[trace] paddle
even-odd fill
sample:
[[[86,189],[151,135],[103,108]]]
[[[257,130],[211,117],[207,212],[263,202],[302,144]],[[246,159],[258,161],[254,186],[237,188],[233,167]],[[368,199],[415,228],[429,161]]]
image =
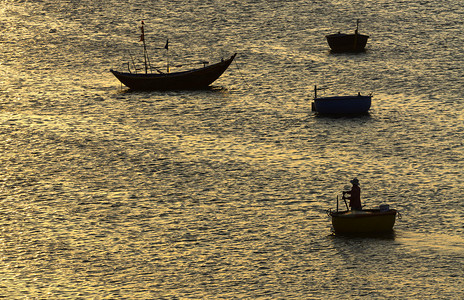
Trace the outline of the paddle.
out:
[[[348,211],[349,211],[349,207],[346,201],[345,195],[343,191],[343,194],[342,199],[344,200],[347,210]]]

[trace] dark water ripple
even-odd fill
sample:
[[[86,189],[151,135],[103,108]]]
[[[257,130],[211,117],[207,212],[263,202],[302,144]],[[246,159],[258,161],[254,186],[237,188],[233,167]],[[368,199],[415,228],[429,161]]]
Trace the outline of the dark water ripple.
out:
[[[437,2],[408,0],[392,3],[388,1],[315,2],[301,1],[43,1],[3,1],[0,16],[2,52],[0,56],[0,146],[3,150],[1,179],[0,294],[6,298],[190,299],[279,298],[292,299],[377,298],[419,298],[458,299],[464,290],[463,188],[464,154],[463,73],[463,7],[459,1]],[[149,93],[123,92],[108,70],[130,60],[127,49],[139,56],[138,28],[140,20],[145,20],[152,61],[164,66],[164,55],[153,50],[170,39],[173,63],[193,62],[205,59],[214,61],[238,51],[238,59],[210,91]],[[385,202],[398,209],[403,216],[392,235],[375,238],[349,238],[332,235],[326,210],[335,206],[336,196],[354,175],[362,181],[364,203],[371,208]],[[356,118],[330,118],[313,115],[309,106],[315,84],[328,88],[321,94],[375,93],[370,115]],[[356,17],[362,20],[360,32],[371,35],[366,53],[354,55],[330,54],[323,35],[338,31],[352,31]]]

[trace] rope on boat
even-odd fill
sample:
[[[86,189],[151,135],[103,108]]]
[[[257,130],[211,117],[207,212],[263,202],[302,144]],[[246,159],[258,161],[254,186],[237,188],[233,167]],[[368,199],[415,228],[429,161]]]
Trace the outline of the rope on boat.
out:
[[[332,217],[332,209],[330,208],[326,210],[327,215],[330,217]]]
[[[240,76],[248,88],[250,88],[249,84],[247,82],[244,78],[243,74],[242,74],[237,62],[236,61],[235,59],[234,62],[236,66]]]
[[[206,61],[197,61],[199,62],[186,63],[175,65],[171,65],[170,67],[180,68],[182,67],[196,65],[203,64],[204,67],[208,65],[210,63]],[[161,74],[165,74],[166,73],[160,70],[160,69],[164,67],[160,66],[152,66],[151,63],[148,67],[148,68],[152,74],[154,70]],[[135,74],[138,74],[138,71],[142,71],[144,69],[140,68],[136,68],[135,66],[134,71],[135,69]],[[131,63],[123,63],[123,65],[128,65],[128,72],[131,73],[133,73],[132,72],[129,67],[129,64]]]

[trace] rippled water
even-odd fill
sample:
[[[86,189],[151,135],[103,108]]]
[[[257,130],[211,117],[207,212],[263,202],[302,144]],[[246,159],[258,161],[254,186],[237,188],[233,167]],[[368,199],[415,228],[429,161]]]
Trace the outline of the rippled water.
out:
[[[316,298],[461,298],[464,291],[463,182],[464,162],[464,51],[464,11],[461,1],[320,1],[75,1],[3,1],[0,10],[0,65],[0,116],[1,176],[0,295],[6,298],[188,299],[249,298],[311,299]],[[163,65],[164,53],[154,51],[169,37],[173,64],[207,59],[213,62],[238,52],[237,60],[210,91],[147,93],[127,92],[109,72],[110,68],[124,69],[123,63],[142,54],[138,38],[140,20],[144,20],[153,61]],[[392,236],[348,238],[332,235],[326,210],[335,207],[335,198],[354,175],[360,179],[363,190],[363,204],[371,208],[385,202],[402,212]],[[324,95],[374,92],[371,114],[357,118],[322,118],[309,111],[314,84],[325,88]],[[365,54],[330,54],[324,36],[335,31],[352,32],[357,18],[361,19],[360,32],[371,36]]]

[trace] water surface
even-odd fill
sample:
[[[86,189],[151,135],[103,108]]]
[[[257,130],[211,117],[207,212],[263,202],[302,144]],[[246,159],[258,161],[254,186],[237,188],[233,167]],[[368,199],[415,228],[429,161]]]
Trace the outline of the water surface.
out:
[[[8,298],[194,299],[273,298],[297,299],[372,298],[460,298],[464,290],[463,188],[464,156],[463,8],[461,1],[436,2],[409,0],[392,3],[385,1],[318,2],[300,1],[53,1],[3,1],[1,6],[0,113],[1,181],[0,294]],[[142,67],[139,25],[143,19],[152,62],[164,67],[166,52],[155,50],[169,38],[172,64],[194,63],[203,60],[214,62],[238,52],[236,60],[210,91],[127,93],[109,71],[131,60],[128,49]],[[363,204],[371,208],[386,202],[401,212],[393,235],[377,238],[333,236],[326,210],[335,207],[336,197],[355,175],[361,181]],[[309,110],[315,84],[323,88],[322,95],[374,93],[372,108],[368,116],[331,118],[318,116]],[[353,31],[357,17],[361,19],[360,32],[371,36],[365,54],[330,54],[324,35],[339,31]]]

